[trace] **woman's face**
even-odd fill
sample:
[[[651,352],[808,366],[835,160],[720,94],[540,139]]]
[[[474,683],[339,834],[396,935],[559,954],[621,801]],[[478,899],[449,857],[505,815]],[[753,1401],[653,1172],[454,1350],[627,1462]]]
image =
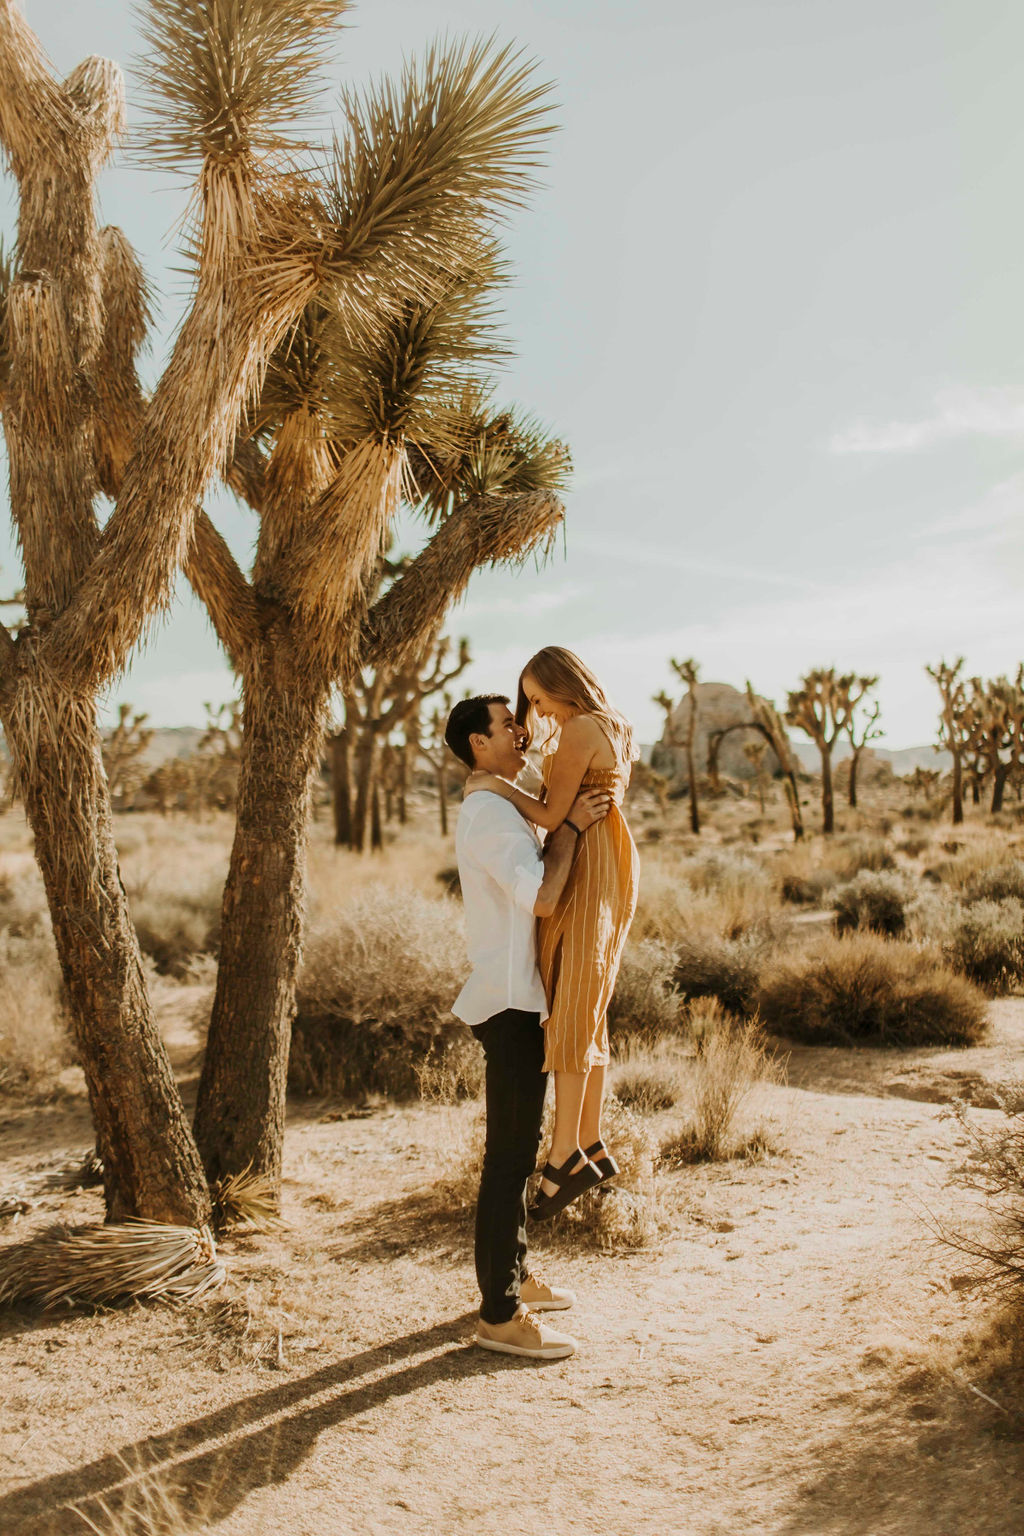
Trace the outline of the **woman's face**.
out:
[[[559,727],[576,713],[572,706],[562,701],[555,700],[541,687],[530,673],[525,672],[522,681],[525,694],[539,717],[552,720]]]

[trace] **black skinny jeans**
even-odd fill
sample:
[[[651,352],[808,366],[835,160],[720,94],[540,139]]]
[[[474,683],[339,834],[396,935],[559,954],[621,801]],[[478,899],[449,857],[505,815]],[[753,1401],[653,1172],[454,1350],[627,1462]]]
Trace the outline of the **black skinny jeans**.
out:
[[[526,1185],[536,1166],[547,1078],[543,1070],[544,1038],[538,1014],[509,1009],[472,1028],[485,1051],[486,1141],[475,1228],[475,1264],[482,1299],[480,1316],[486,1323],[499,1324],[510,1320],[518,1307],[520,1284],[525,1271],[526,1241]]]

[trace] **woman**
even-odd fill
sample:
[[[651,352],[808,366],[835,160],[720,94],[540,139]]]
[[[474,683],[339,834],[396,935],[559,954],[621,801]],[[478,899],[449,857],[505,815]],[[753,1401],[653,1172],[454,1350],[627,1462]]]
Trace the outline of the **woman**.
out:
[[[602,1140],[601,1118],[609,1053],[607,1012],[637,897],[639,857],[620,808],[637,752],[630,723],[610,704],[597,678],[573,652],[553,646],[542,649],[526,664],[519,681],[516,718],[529,740],[543,720],[543,793],[540,800],[491,775],[472,773],[467,783],[467,793],[485,789],[509,799],[524,816],[549,832],[563,823],[580,789],[607,788],[614,802],[606,818],[582,833],[569,881],[553,915],[539,920],[538,963],[551,1014],[545,1024],[545,1069],[555,1073],[555,1119],[549,1155],[532,1215],[537,1219],[549,1219],[583,1192],[620,1171]]]

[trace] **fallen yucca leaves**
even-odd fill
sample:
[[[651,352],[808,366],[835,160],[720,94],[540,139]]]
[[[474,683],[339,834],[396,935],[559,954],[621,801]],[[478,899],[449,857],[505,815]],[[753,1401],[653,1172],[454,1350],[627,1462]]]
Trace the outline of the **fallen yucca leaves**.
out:
[[[251,1164],[237,1174],[229,1175],[215,1183],[211,1190],[213,1205],[213,1222],[219,1229],[229,1224],[244,1224],[258,1231],[268,1232],[279,1229],[285,1225],[281,1217],[273,1183],[267,1175],[253,1170]]]
[[[185,1303],[197,1300],[226,1279],[210,1231],[133,1219],[125,1224],[71,1228],[57,1225],[21,1243],[0,1250],[0,1306],[26,1302],[45,1309],[77,1305],[105,1306],[132,1299]]]

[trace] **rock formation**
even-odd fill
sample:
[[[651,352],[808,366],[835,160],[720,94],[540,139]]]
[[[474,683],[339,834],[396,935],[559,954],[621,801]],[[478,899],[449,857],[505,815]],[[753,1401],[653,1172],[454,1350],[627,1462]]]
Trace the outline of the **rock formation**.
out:
[[[722,736],[718,752],[718,772],[723,777],[750,780],[756,776],[755,767],[744,752],[744,745],[758,738],[758,732],[752,724],[751,708],[745,693],[727,683],[703,682],[696,685],[698,715],[694,746],[696,769],[699,776],[707,775],[710,750],[717,735]],[[669,716],[661,741],[653,748],[651,766],[680,785],[687,782],[686,756],[684,746],[690,707],[689,697],[684,697]],[[775,754],[770,748],[765,759],[765,769],[774,776],[781,769]]]

